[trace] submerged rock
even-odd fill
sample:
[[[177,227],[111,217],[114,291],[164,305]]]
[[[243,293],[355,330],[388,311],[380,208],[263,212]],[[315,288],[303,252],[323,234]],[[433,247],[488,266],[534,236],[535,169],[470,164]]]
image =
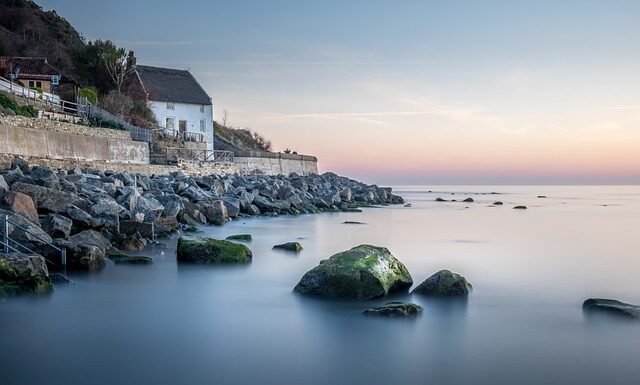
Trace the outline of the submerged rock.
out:
[[[237,235],[232,235],[227,237],[226,239],[228,240],[245,241],[252,241],[252,235],[250,234],[235,234]]]
[[[116,264],[149,264],[153,263],[153,259],[151,257],[143,256],[132,256],[125,253],[119,252],[112,252],[108,254],[108,258],[112,260]]]
[[[470,203],[474,202],[474,199],[470,197],[465,199],[461,202]]]
[[[372,316],[400,317],[414,317],[418,315],[423,311],[422,307],[416,304],[396,301],[392,301],[385,304],[385,305],[367,309],[363,312],[365,315]]]
[[[470,292],[473,286],[462,276],[447,270],[441,270],[428,278],[414,289],[411,293],[415,293],[430,296],[467,296]]]
[[[527,206],[521,205],[513,207],[513,209],[522,210],[526,210],[527,208]]]
[[[286,243],[273,246],[273,249],[277,249],[294,252],[299,252],[303,249],[302,245],[298,242],[288,242]]]
[[[437,202],[446,202],[448,201],[442,198],[439,197],[434,200]]]
[[[610,299],[590,298],[583,303],[583,310],[597,312],[602,312],[636,319],[640,319],[640,306],[630,304],[615,300]]]
[[[354,225],[362,225],[367,223],[356,221],[346,221],[344,222],[343,223],[343,224]]]
[[[499,201],[497,201],[492,204],[498,206],[503,205],[503,202]]]
[[[251,261],[252,257],[252,253],[250,249],[244,245],[224,240],[218,240],[210,238],[201,238],[179,237],[177,247],[177,261],[184,262],[210,264],[233,263],[247,263]]]
[[[390,253],[388,249],[369,245],[360,245],[349,250],[335,254],[328,259],[321,261],[319,265],[306,273],[294,289],[295,292],[306,295],[333,298],[370,299],[384,296],[393,292],[406,291],[413,283],[410,273],[405,266]]]

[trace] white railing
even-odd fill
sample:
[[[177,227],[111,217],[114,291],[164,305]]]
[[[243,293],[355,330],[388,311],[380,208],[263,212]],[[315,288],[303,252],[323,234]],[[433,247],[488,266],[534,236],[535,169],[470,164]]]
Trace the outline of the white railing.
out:
[[[22,97],[29,100],[37,101],[62,107],[62,102],[60,97],[51,93],[41,92],[13,83],[8,80],[4,78],[0,77],[0,90]]]

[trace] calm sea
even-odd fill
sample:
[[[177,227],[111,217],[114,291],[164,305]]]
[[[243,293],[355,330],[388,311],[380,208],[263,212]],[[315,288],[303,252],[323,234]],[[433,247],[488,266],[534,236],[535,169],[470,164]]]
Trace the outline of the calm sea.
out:
[[[74,274],[74,286],[57,288],[52,296],[41,299],[13,299],[0,304],[0,382],[4,385],[47,384],[111,385],[290,384],[636,384],[640,381],[640,322],[582,313],[581,302],[588,297],[609,297],[640,304],[640,186],[504,186],[470,187],[450,186],[396,187],[396,191],[413,205],[365,209],[363,213],[346,213],[242,219],[221,227],[202,227],[203,235],[219,238],[238,233],[252,233],[254,262],[246,266],[184,266],[175,262],[175,239],[165,241],[167,247],[145,251],[154,258],[153,266],[108,266],[104,272],[90,275]],[[427,299],[408,295],[396,297],[423,305],[424,313],[416,319],[379,319],[362,316],[362,310],[386,300],[366,302],[332,302],[300,297],[291,291],[303,273],[328,256],[362,243],[384,246],[406,264],[417,284],[439,269],[447,268],[465,275],[476,288],[467,301]],[[298,255],[271,250],[273,244],[298,240],[305,249]],[[471,196],[475,203],[435,203],[435,197],[460,200]],[[512,210],[513,205],[528,205],[527,211]],[[364,221],[367,225],[344,225],[346,221]],[[500,207],[488,206],[497,199],[505,203]]]

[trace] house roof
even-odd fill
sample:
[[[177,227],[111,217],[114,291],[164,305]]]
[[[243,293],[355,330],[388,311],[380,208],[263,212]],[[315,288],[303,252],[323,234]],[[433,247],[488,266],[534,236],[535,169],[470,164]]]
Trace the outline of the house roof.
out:
[[[11,69],[19,68],[19,78],[50,80],[52,75],[58,75],[62,80],[62,73],[48,63],[46,58],[42,57],[0,57],[0,67],[4,68],[7,73],[9,73]]]
[[[208,105],[212,104],[212,100],[189,71],[140,65],[136,65],[136,72],[144,89],[148,96],[149,100],[156,101]]]

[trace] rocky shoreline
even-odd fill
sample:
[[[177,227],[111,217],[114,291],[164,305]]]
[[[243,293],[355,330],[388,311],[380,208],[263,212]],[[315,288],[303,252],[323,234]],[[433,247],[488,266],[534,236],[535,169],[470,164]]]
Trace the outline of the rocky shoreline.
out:
[[[361,207],[404,203],[402,198],[393,194],[391,189],[363,183],[331,173],[303,176],[292,174],[288,176],[243,176],[235,175],[187,176],[179,172],[166,175],[150,175],[87,169],[59,170],[33,165],[16,157],[8,170],[0,171],[0,215],[7,215],[10,221],[9,237],[46,258],[50,269],[59,269],[60,253],[46,243],[66,249],[68,269],[92,271],[104,268],[107,257],[115,251],[138,251],[157,238],[181,231],[193,231],[197,225],[223,225],[236,217],[294,215],[344,211],[348,212],[357,211]],[[33,269],[33,273],[42,275],[42,269]],[[128,261],[120,256],[120,261]]]

